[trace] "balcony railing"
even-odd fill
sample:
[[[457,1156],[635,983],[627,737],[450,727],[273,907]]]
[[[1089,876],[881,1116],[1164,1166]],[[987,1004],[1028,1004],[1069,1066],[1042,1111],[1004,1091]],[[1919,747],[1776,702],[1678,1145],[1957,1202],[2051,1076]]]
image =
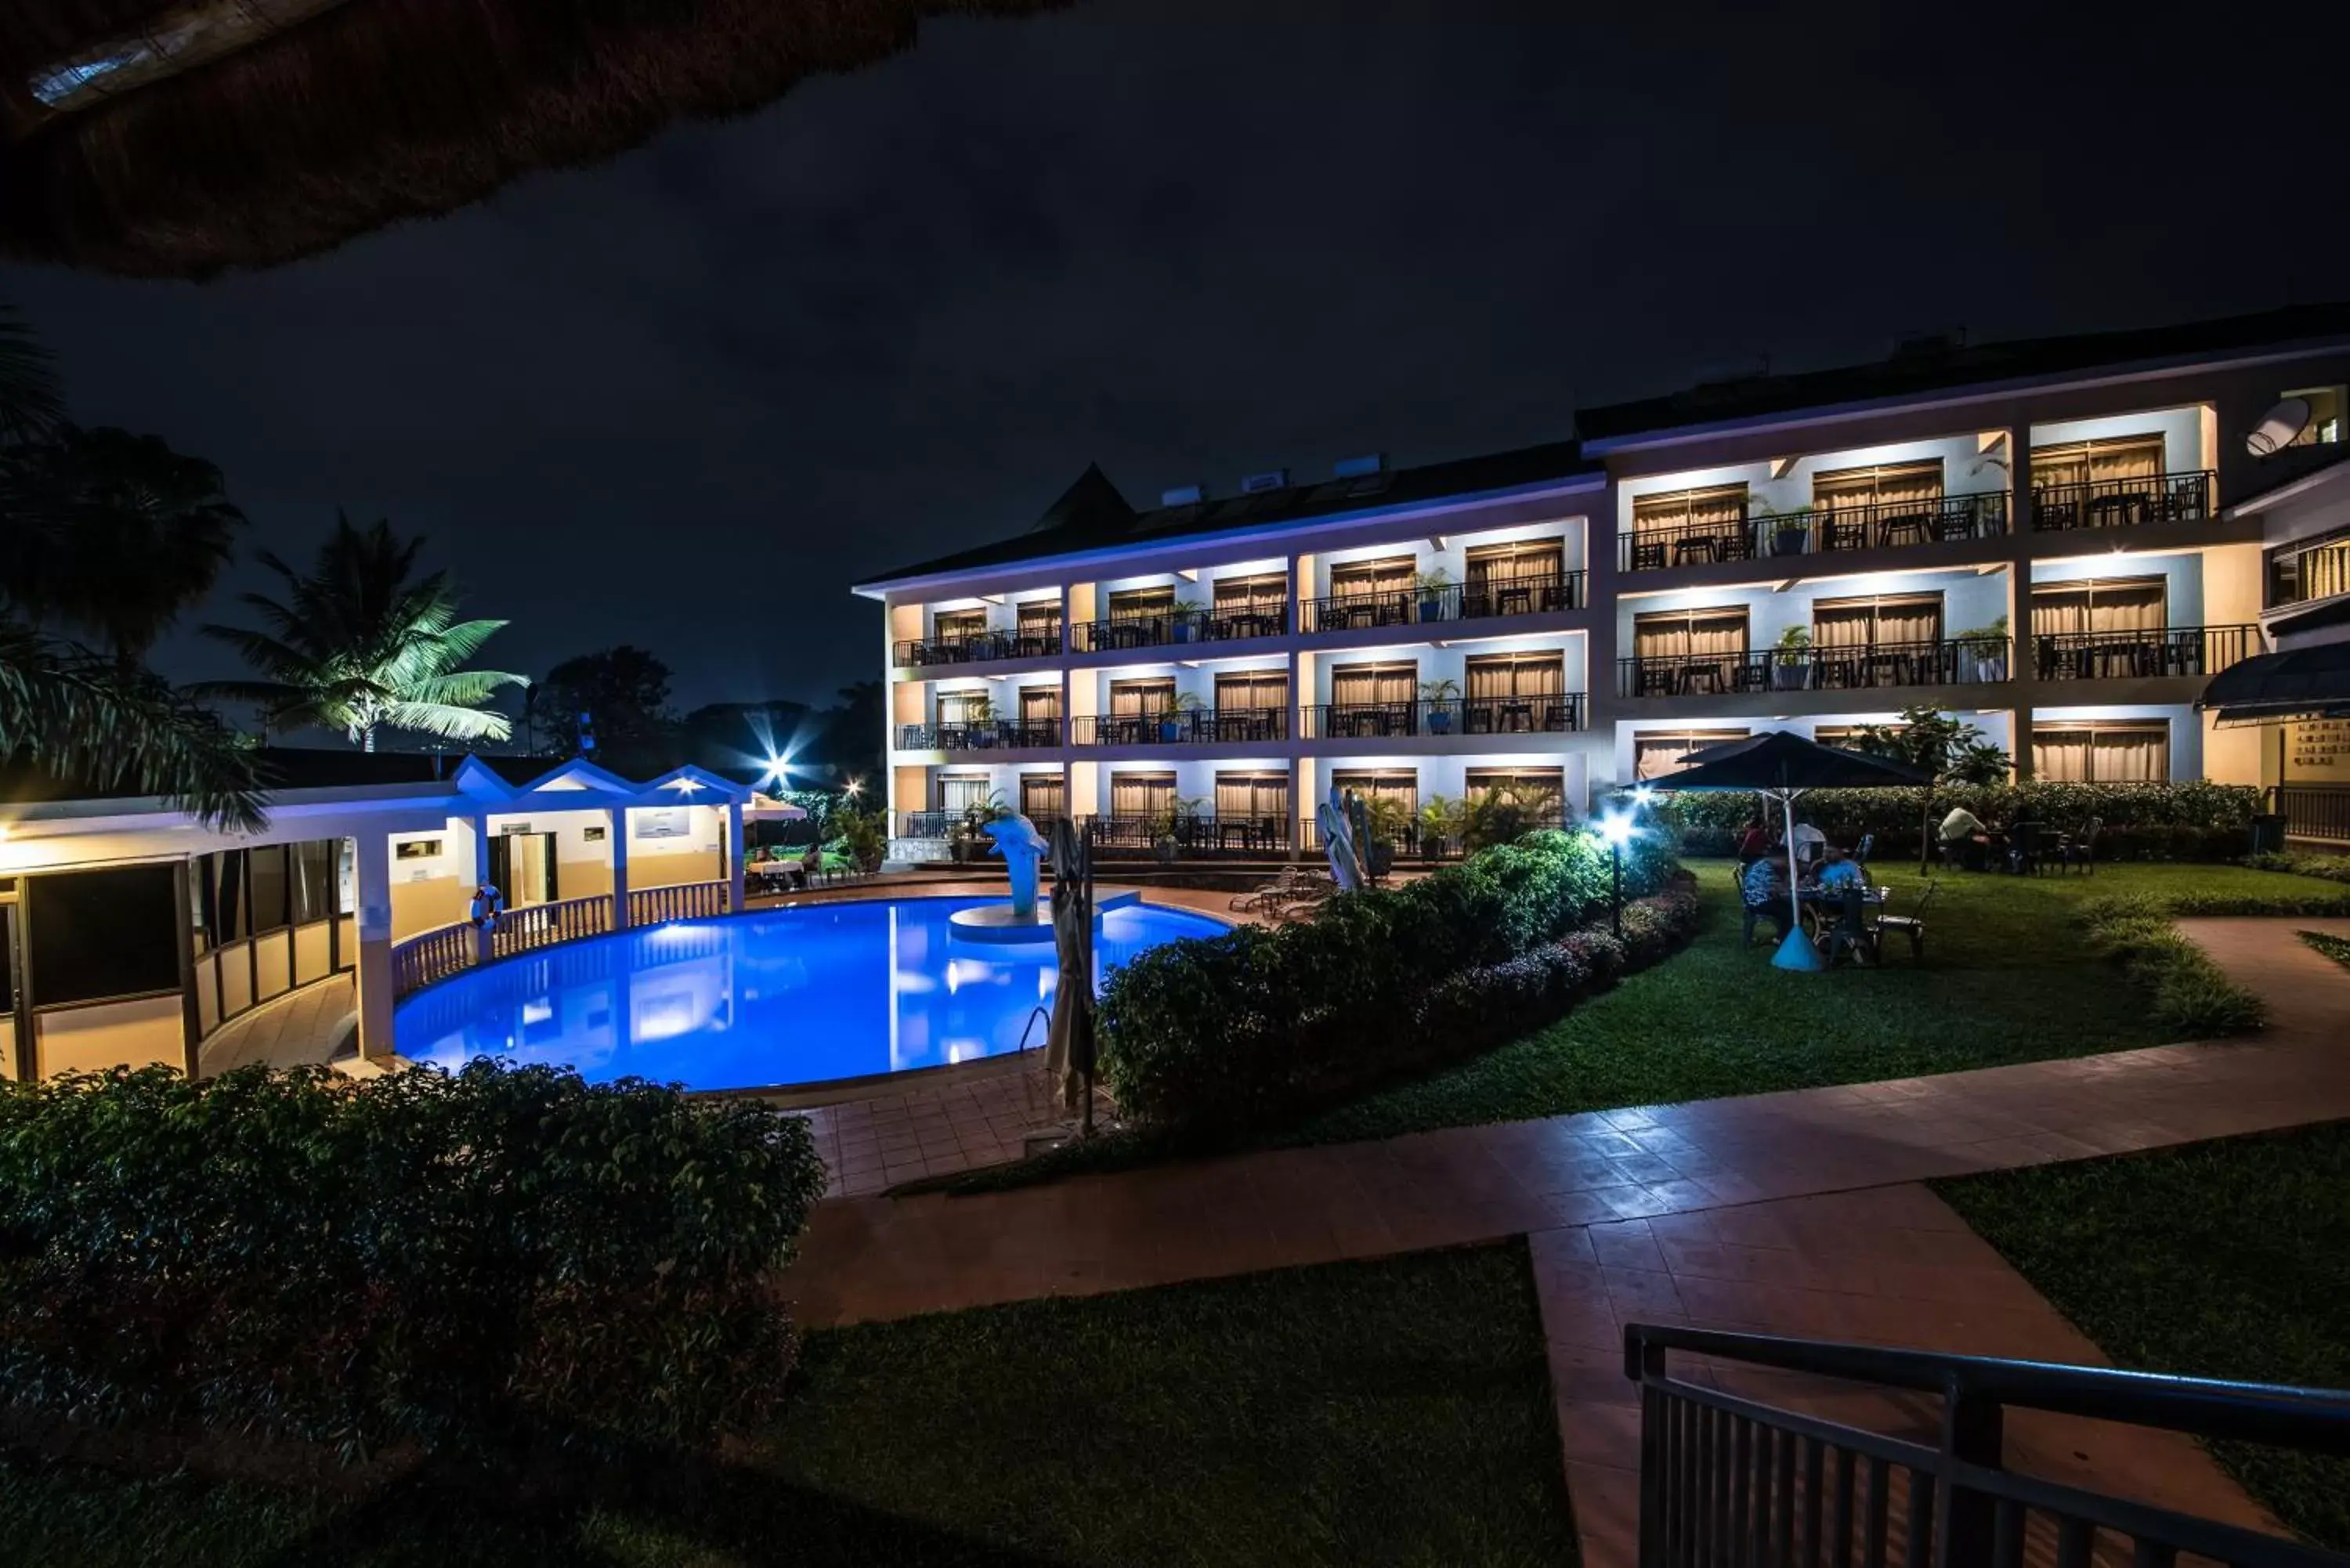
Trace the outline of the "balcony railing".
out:
[[[1081,716],[1070,721],[1070,744],[1075,747],[1156,745],[1246,744],[1286,740],[1289,731],[1288,711],[1284,708],[1183,710],[1172,713]]]
[[[2292,837],[2310,839],[2336,845],[2350,844],[2350,786],[2329,784],[2286,784],[2279,789],[2279,808],[2287,817],[2287,832]]]
[[[2031,516],[2034,529],[2043,532],[2124,527],[2159,522],[2207,521],[2216,514],[2217,474],[2210,470],[2033,487]]]
[[[1307,634],[1384,627],[1453,622],[1551,613],[1584,607],[1586,602],[1586,574],[1576,569],[1555,574],[1367,593],[1339,594],[1305,602],[1301,625]]]
[[[609,895],[593,895],[546,904],[510,909],[501,916],[492,934],[492,957],[501,959],[556,944],[604,934],[609,930],[614,904]]]
[[[2208,676],[2239,662],[2262,649],[2259,628],[2250,624],[2035,635],[2032,639],[2035,674],[2042,681]]]
[[[1064,651],[1061,629],[1056,627],[1042,631],[991,631],[957,636],[898,641],[893,651],[896,664],[902,667],[983,662],[1054,657]]]
[[[1071,650],[1081,653],[1252,639],[1283,635],[1288,627],[1285,607],[1273,606],[1252,609],[1165,611],[1143,615],[1117,616],[1107,619],[1075,624],[1071,629]]]
[[[473,966],[478,955],[478,929],[470,922],[460,922],[421,932],[393,946],[390,955],[394,999],[399,999]]]
[[[712,918],[728,913],[731,895],[729,882],[709,881],[629,890],[629,921],[632,926],[650,926],[675,920]]]
[[[943,839],[964,815],[961,810],[928,809],[896,813],[892,824],[892,836],[910,839]]]
[[[1920,500],[1806,508],[1798,511],[1749,515],[1744,518],[1645,528],[1618,535],[1618,564],[1625,572],[1659,570],[1679,566],[1993,537],[2008,533],[2008,493],[1996,491]]]
[[[907,751],[960,751],[1022,748],[1048,750],[1061,745],[1062,725],[1058,718],[1047,720],[960,722],[903,724],[899,728],[898,749]]]
[[[1482,735],[1534,732],[1572,732],[1585,729],[1586,693],[1576,692],[1482,698],[1312,705],[1302,710],[1301,737],[1306,739],[1383,739],[1402,736]]]
[[[1202,814],[1107,815],[1078,819],[1090,827],[1097,850],[1155,851],[1170,843],[1177,853],[1185,855],[1287,853],[1292,840],[1286,808],[1277,815],[1243,818]]]
[[[1988,636],[1953,640],[1877,643],[1845,647],[1627,658],[1618,660],[1617,695],[1631,698],[1960,685],[2009,680],[2010,640]]]

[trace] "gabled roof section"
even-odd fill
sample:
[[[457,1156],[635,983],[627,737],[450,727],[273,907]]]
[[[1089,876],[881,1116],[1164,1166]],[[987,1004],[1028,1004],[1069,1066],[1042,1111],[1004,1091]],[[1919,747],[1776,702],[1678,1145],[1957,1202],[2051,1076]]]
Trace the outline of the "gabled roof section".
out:
[[[2154,327],[1970,345],[1920,345],[1872,364],[1709,383],[1653,398],[1577,410],[1575,426],[1583,441],[1596,447],[1665,431],[1853,404],[1898,400],[1970,387],[2061,376],[2183,358],[2201,358],[2350,337],[2350,302],[2286,307],[2256,314]]]
[[[640,794],[646,786],[623,778],[583,758],[567,761],[527,783],[514,794],[522,794],[547,792],[587,792],[627,795]]]
[[[1335,519],[1347,515],[1480,496],[1565,481],[1603,479],[1597,464],[1584,461],[1575,441],[1558,441],[1504,452],[1454,460],[1413,468],[1355,475],[1135,513],[1103,475],[1097,490],[1089,483],[1100,471],[1090,467],[1029,533],[890,571],[859,584],[857,591],[869,596],[899,582],[1107,549],[1149,546],[1169,540]]]
[[[685,764],[639,787],[639,794],[674,793],[696,804],[705,803],[710,796],[723,800],[749,801],[754,793],[749,786],[738,784],[722,775],[692,764]]]

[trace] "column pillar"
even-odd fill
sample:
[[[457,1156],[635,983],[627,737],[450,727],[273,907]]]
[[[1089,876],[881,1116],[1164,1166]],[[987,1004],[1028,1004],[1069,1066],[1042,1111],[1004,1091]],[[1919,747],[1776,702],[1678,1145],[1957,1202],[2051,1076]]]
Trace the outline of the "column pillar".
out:
[[[2016,783],[2027,782],[2033,775],[2032,751],[2033,711],[2039,691],[2037,655],[2031,636],[2032,486],[2030,426],[2022,423],[2006,429],[2009,462],[2008,624],[2011,637],[2009,711],[2011,721],[2010,748]]]
[[[490,884],[490,836],[486,814],[471,818],[470,824],[473,845],[473,886],[476,893]],[[489,963],[494,956],[493,932],[487,927],[476,925],[473,931],[474,961],[477,965]],[[508,890],[500,888],[502,896]]]
[[[359,1051],[362,1060],[381,1061],[392,1054],[393,980],[390,961],[391,933],[390,851],[388,835],[380,831],[363,831],[354,838],[357,908],[355,920],[358,950],[354,965]]]
[[[725,827],[723,852],[729,888],[729,910],[739,914],[744,908],[744,830],[742,802],[731,799],[724,809]]]
[[[629,926],[629,832],[628,807],[621,805],[609,808],[608,836],[612,879],[613,912],[611,925],[616,931]]]

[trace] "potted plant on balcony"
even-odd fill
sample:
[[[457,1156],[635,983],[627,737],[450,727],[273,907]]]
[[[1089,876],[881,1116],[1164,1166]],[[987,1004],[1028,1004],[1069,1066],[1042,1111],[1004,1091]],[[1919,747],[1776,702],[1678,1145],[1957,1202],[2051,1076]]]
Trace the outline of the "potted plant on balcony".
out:
[[[1420,833],[1420,849],[1423,858],[1441,858],[1461,842],[1467,825],[1467,802],[1434,794],[1422,803],[1419,813]]]
[[[948,836],[951,857],[956,864],[966,864],[980,859],[993,846],[986,830],[989,825],[1013,813],[1002,791],[993,791],[982,800],[966,805],[960,817],[950,829]]]
[[[1956,645],[1956,675],[1959,680],[1983,682],[2005,681],[2009,672],[2009,618],[2003,612],[1985,628],[1959,632],[1950,639]]]
[[[1419,700],[1426,709],[1425,718],[1429,733],[1447,736],[1454,732],[1455,710],[1446,705],[1457,701],[1461,694],[1459,683],[1448,677],[1420,682],[1418,689]]]
[[[1415,574],[1414,584],[1419,595],[1419,618],[1422,623],[1444,620],[1444,591],[1451,586],[1452,580],[1445,568],[1440,566],[1432,570]]]
[[[1751,501],[1750,521],[1767,521],[1772,524],[1773,551],[1773,556],[1792,556],[1803,554],[1808,536],[1808,520],[1802,512],[1783,513],[1769,500],[1756,498]]]
[[[1773,672],[1773,688],[1783,691],[1799,691],[1805,689],[1809,679],[1812,646],[1811,629],[1807,625],[1793,625],[1783,628],[1776,646]]]
[[[1158,714],[1159,738],[1162,743],[1176,743],[1183,741],[1196,716],[1205,707],[1202,700],[1197,693],[1182,692],[1170,695],[1162,704]]]
[[[1205,803],[1201,798],[1171,795],[1167,809],[1157,821],[1155,851],[1159,861],[1171,862],[1176,859],[1183,843],[1191,837],[1201,808]]]
[[[1178,643],[1189,643],[1198,639],[1201,628],[1199,618],[1204,607],[1198,600],[1177,599],[1170,607],[1171,641]]]
[[[1374,794],[1363,800],[1364,819],[1368,830],[1366,849],[1366,870],[1374,883],[1384,878],[1391,869],[1396,848],[1411,826],[1411,815],[1401,801],[1390,795]]]

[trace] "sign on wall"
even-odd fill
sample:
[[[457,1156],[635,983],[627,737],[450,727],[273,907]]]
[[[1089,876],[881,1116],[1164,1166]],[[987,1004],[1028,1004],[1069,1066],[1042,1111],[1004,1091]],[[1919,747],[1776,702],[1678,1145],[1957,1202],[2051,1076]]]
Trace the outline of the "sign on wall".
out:
[[[2330,719],[2293,724],[2287,727],[2285,781],[2293,784],[2314,783],[2350,783],[2350,720]]]
[[[649,808],[634,812],[630,815],[632,837],[641,840],[679,838],[691,836],[691,818],[690,806],[674,808]]]

